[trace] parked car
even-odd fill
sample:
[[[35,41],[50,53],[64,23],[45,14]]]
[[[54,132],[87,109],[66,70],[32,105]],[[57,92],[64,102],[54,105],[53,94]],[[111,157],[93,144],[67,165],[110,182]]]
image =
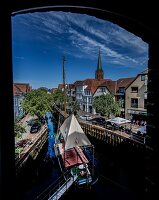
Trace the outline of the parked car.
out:
[[[38,119],[31,119],[28,121],[26,121],[28,126],[32,126],[33,124],[38,122]]]
[[[91,120],[92,122],[92,124],[104,126],[106,123],[106,122],[105,118],[101,117],[97,117]]]
[[[41,128],[41,124],[37,122],[35,123],[31,126],[30,133],[37,133]]]
[[[90,115],[83,115],[79,117],[80,119],[87,120],[91,120],[92,118],[92,116]]]

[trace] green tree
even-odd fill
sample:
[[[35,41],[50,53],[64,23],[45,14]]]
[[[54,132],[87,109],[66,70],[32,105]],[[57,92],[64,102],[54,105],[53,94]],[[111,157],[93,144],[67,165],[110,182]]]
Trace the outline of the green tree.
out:
[[[38,90],[33,90],[26,93],[25,97],[22,102],[22,104],[21,104],[23,109],[26,114],[28,113],[32,116],[36,115],[39,119],[42,119],[46,112],[47,112],[51,111],[52,107],[51,102],[52,104],[52,97],[51,95],[47,93],[47,91],[40,89],[36,89]]]
[[[80,106],[78,102],[79,101],[74,101],[72,97],[70,97],[69,96],[67,105],[69,112],[69,113],[73,113],[75,115],[78,113],[76,112],[80,110]]]
[[[122,108],[124,107],[124,99],[120,98],[118,101],[119,106]]]
[[[65,93],[60,90],[56,90],[52,95],[52,104],[54,104],[60,108],[60,109],[64,110],[64,102],[65,98],[66,98],[68,97],[64,94]]]
[[[97,110],[96,111],[102,115],[107,117],[108,119],[111,115],[115,115],[115,116],[120,114],[121,112],[121,107],[118,102],[115,102],[112,95],[111,94],[108,94],[99,96],[93,98],[93,108]]]
[[[21,125],[19,124],[15,121],[14,124],[14,131],[15,137],[21,137],[22,135],[22,134],[26,132],[25,128]]]
[[[64,110],[64,101],[66,101],[66,109],[68,113],[72,113],[76,114],[77,112],[80,108],[78,102],[73,100],[73,98],[67,95],[62,91],[60,90],[55,91],[52,95],[52,103],[54,104],[62,110]]]

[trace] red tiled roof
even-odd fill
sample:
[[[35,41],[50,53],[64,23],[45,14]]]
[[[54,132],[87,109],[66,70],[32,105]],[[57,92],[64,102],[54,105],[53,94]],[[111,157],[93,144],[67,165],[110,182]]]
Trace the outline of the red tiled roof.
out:
[[[101,86],[105,87],[103,86],[107,87],[108,90],[113,94],[115,94],[115,87],[116,81],[108,80],[104,80],[106,81],[99,86],[99,87],[103,87]]]
[[[84,82],[85,81],[79,81],[81,80],[74,82],[75,87],[78,86],[82,86]]]
[[[94,94],[94,93],[100,84],[101,86],[102,82],[103,84],[105,80],[103,79],[104,80],[91,79],[88,79],[84,80],[84,85],[88,86],[84,89],[87,90],[91,90],[92,94]]]
[[[59,84],[58,87],[58,89],[63,89],[64,88],[64,84]]]
[[[23,94],[21,90],[13,84],[13,93],[14,97],[16,95],[22,95]]]
[[[106,79],[102,81],[105,81],[98,85],[98,86],[94,92],[96,91],[98,87],[106,87],[112,94],[116,94],[117,90],[118,92],[119,87],[123,87],[126,88],[134,79],[134,77],[130,77],[132,78],[123,78],[116,80],[118,81],[113,81],[110,79]]]
[[[84,89],[86,90],[91,90],[92,94],[94,94],[98,87],[107,87],[108,90],[113,94],[114,94],[118,91],[119,87],[123,87],[126,88],[134,79],[134,77],[129,77],[131,78],[123,78],[116,80],[118,81],[113,81],[110,79],[104,79],[100,80],[94,79],[86,79],[83,81],[77,81],[73,84],[76,88],[76,86],[81,86],[85,85],[88,86]]]
[[[129,78],[122,78],[117,80],[117,86],[116,91],[118,91],[120,87],[126,88],[130,83],[134,81],[135,77],[131,77]]]
[[[65,87],[71,89],[75,88],[75,85],[73,84],[65,84]],[[59,84],[58,87],[58,89],[60,89],[64,88],[64,84]]]
[[[27,92],[32,90],[32,87],[27,83],[13,83],[13,94],[16,95],[21,95],[26,93]]]
[[[76,88],[75,87],[75,85],[73,84],[66,84],[67,86],[67,88],[72,89]]]

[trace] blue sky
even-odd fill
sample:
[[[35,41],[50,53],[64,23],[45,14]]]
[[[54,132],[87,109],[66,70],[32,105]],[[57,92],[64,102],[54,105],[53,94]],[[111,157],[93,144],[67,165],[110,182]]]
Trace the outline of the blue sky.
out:
[[[126,77],[133,77],[147,68],[148,58],[148,44],[142,41],[142,39],[113,23],[99,19],[93,16],[89,16],[84,14],[79,14],[67,12],[55,11],[49,12],[39,12],[24,14],[20,14],[12,17],[12,34],[13,66],[13,78],[14,82],[24,82],[29,83],[33,88],[44,87],[52,88],[58,86],[58,84],[62,82],[62,58],[64,54],[66,59],[65,65],[66,75],[66,83],[72,83],[78,80],[83,80],[87,78],[94,78],[97,65],[98,49],[101,48],[102,65],[106,79],[108,78],[114,80]]]

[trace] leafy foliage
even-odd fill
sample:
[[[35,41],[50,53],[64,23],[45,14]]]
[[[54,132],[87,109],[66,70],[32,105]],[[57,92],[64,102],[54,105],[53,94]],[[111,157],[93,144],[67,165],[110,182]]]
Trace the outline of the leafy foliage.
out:
[[[115,115],[115,116],[120,114],[121,112],[121,107],[118,102],[115,102],[112,95],[110,94],[105,94],[107,95],[103,95],[95,97],[94,96],[93,102],[93,106],[99,114],[100,113],[102,114],[100,115],[106,116],[108,119],[111,115]]]
[[[56,107],[57,105],[60,109],[64,109],[64,102],[65,98],[67,98],[65,94],[63,94],[65,93],[60,90],[56,90],[52,95],[52,102],[56,104]]]
[[[76,116],[77,112],[78,111],[80,110],[80,106],[78,101],[74,101],[72,97],[68,98],[68,108],[69,112],[75,114]]]
[[[56,106],[57,106],[62,110],[64,110],[64,101],[66,101],[66,108],[68,112],[72,113],[76,113],[80,108],[78,102],[73,100],[73,98],[67,95],[65,95],[63,91],[59,90],[55,91],[52,95],[52,100],[54,104],[55,102]]]
[[[14,131],[15,137],[21,137],[23,133],[27,132],[26,131],[24,127],[16,122],[14,122]]]
[[[29,91],[25,96],[25,97],[22,102],[22,107],[26,114],[28,113],[32,116],[36,115],[39,119],[42,119],[46,112],[52,112],[54,108],[54,104],[59,108],[62,110],[64,110],[64,102],[66,99],[67,105],[67,110],[71,111],[69,112],[74,112],[78,110],[79,109],[79,105],[70,97],[64,94],[64,92],[60,90],[56,90],[53,94],[48,94],[46,90],[40,88],[40,89]]]
[[[45,114],[47,112],[51,111],[51,107],[52,97],[51,95],[47,93],[47,91],[40,89],[36,89],[38,90],[34,90],[30,91],[26,94],[24,99],[22,103],[22,107],[25,112],[25,113],[29,113],[32,116],[36,115],[37,117],[41,119]]]

